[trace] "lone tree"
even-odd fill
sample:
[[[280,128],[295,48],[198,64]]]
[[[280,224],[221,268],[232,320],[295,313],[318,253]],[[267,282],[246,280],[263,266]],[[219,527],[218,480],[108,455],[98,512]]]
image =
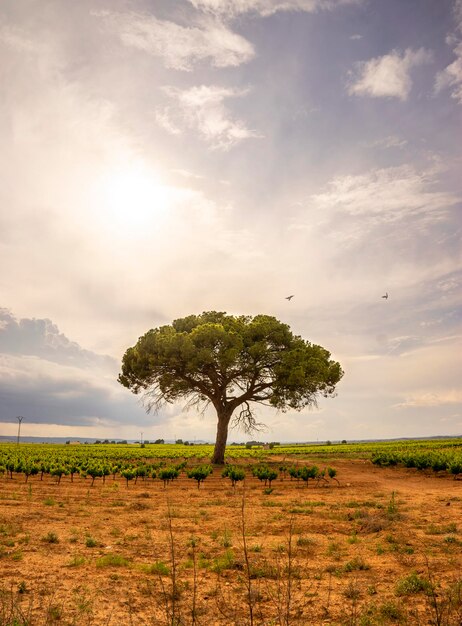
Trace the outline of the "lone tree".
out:
[[[186,399],[189,405],[200,405],[205,409],[211,402],[217,413],[217,434],[212,463],[223,464],[229,425],[234,412],[238,409],[230,427],[240,426],[249,434],[263,426],[256,421],[251,402],[267,405],[283,411],[290,409],[300,410],[308,406],[316,406],[318,395],[331,396],[343,374],[340,364],[330,359],[330,353],[321,346],[311,344],[291,332],[290,328],[273,317],[265,315],[235,317],[222,312],[212,311],[175,320],[172,324],[150,330],[125,352],[118,381],[136,394],[143,393],[147,411],[158,410],[164,404]]]

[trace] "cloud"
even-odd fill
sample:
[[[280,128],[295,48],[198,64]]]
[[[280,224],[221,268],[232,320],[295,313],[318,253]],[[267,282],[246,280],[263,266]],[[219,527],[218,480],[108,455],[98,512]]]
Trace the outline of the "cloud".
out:
[[[438,93],[447,88],[451,89],[451,96],[462,104],[462,14],[462,0],[457,0],[454,4],[454,15],[456,23],[456,29],[457,33],[448,37],[448,44],[455,44],[453,51],[456,59],[442,71],[437,74],[435,82],[435,92]]]
[[[394,167],[373,169],[360,174],[336,176],[319,192],[308,197],[301,208],[297,208],[289,227],[293,244],[290,249],[298,249],[309,241],[309,250],[304,255],[303,267],[322,267],[326,276],[330,276],[327,286],[317,285],[324,303],[345,302],[345,309],[340,317],[369,324],[382,325],[385,303],[389,323],[393,319],[396,325],[386,331],[391,338],[415,335],[417,323],[428,319],[421,309],[415,310],[416,299],[422,296],[422,308],[435,300],[435,285],[432,281],[448,276],[460,269],[460,235],[457,206],[461,201],[460,195],[447,190],[436,167],[419,169],[411,165]],[[386,290],[392,294],[388,301],[380,299]],[[409,308],[404,316],[403,301],[409,302]],[[384,345],[381,353],[385,355],[392,346]],[[408,317],[414,320],[410,327],[406,321]],[[400,351],[410,348],[399,344]],[[401,305],[400,313],[396,308],[397,301]],[[318,318],[327,313],[319,310]],[[335,289],[331,283],[335,276]]]
[[[164,87],[164,92],[170,100],[175,101],[156,113],[157,123],[170,133],[177,134],[186,129],[191,129],[197,131],[200,137],[214,148],[226,150],[246,139],[261,137],[256,131],[246,128],[242,121],[234,119],[223,103],[226,99],[245,95],[248,91],[216,86],[203,85],[185,90],[173,87]]]
[[[189,0],[194,7],[203,11],[216,15],[231,17],[246,13],[254,13],[264,16],[268,16],[280,11],[288,12],[292,11],[313,13],[322,10],[332,10],[345,5],[358,4],[364,0]]]
[[[422,48],[416,50],[408,49],[403,53],[395,50],[389,54],[371,59],[369,61],[357,63],[352,75],[348,91],[352,95],[393,98],[397,98],[403,101],[407,100],[412,87],[412,82],[410,74],[413,68],[432,61],[432,53]]]
[[[434,393],[423,392],[410,396],[404,401],[393,406],[393,408],[427,407],[437,407],[445,405],[458,404],[462,404],[462,392],[454,389],[440,392],[432,392]]]
[[[420,171],[409,165],[372,170],[364,174],[336,177],[330,182],[325,192],[311,196],[311,200],[317,208],[322,210],[335,209],[353,216],[361,216],[377,222],[388,223],[397,221],[409,215],[420,215],[425,217],[427,222],[440,220],[446,213],[448,208],[460,202],[460,198],[451,192],[434,189],[438,181],[435,170]]]
[[[95,12],[92,14],[102,19],[115,29],[124,45],[141,50],[150,55],[162,58],[167,68],[186,71],[191,71],[196,63],[209,59],[213,66],[220,68],[225,67],[236,67],[252,59],[255,53],[252,44],[241,36],[228,29],[223,23],[213,20],[206,20],[198,26],[182,26],[174,22],[160,20],[149,14]]]
[[[368,147],[384,149],[397,148],[402,148],[408,144],[407,140],[401,138],[395,135],[390,135],[378,140],[371,143],[366,144]]]
[[[16,319],[7,309],[0,309],[0,422],[12,422],[15,415],[23,415],[29,423],[77,425],[81,426],[104,425],[114,425],[134,419],[139,423],[144,423],[148,419],[135,397],[127,394],[116,381],[119,365],[115,359],[85,349],[67,338],[50,319]]]
[[[116,367],[116,360],[108,356],[100,355],[82,348],[75,342],[70,341],[50,319],[31,319],[25,318],[18,320],[6,309],[0,307],[0,353],[9,354],[35,356],[51,362],[82,367]]]
[[[456,56],[456,60],[445,68],[443,71],[438,73],[435,82],[435,91],[438,93],[447,88],[452,88],[451,96],[462,104],[462,41],[454,48],[454,53]]]

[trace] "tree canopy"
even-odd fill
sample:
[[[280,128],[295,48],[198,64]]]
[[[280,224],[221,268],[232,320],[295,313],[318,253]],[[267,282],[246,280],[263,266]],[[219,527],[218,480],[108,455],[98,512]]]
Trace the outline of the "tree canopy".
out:
[[[253,403],[268,405],[283,411],[316,405],[318,396],[331,396],[343,374],[340,364],[330,358],[330,352],[321,346],[312,344],[291,332],[289,326],[268,315],[238,316],[212,311],[175,320],[172,324],[150,330],[125,352],[118,381],[136,394],[142,393],[148,411],[161,409],[162,404],[185,400],[190,404],[206,406],[212,403],[217,413],[217,436],[212,463],[223,463],[229,424],[234,413],[232,426],[241,426],[247,433],[259,428],[255,416]]]

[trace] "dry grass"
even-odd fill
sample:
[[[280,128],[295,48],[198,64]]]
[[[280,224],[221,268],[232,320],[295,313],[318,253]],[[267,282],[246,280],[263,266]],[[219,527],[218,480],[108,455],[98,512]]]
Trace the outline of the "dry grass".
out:
[[[360,461],[333,461],[341,486],[306,486],[290,480],[275,480],[268,495],[258,480],[249,477],[235,489],[215,471],[199,490],[184,476],[165,489],[160,482],[143,481],[127,486],[124,480],[108,480],[90,487],[88,480],[63,478],[59,486],[52,480],[0,478],[0,626],[83,625],[174,625],[195,626],[343,624],[369,625],[430,623],[445,626],[460,626],[462,602],[462,535],[459,530],[462,508],[462,483],[405,469],[380,469]]]

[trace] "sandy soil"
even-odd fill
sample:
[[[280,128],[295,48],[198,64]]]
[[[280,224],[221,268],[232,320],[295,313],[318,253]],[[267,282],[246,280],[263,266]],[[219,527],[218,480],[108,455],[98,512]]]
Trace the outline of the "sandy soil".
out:
[[[234,490],[217,469],[198,490],[194,481],[184,476],[165,488],[159,480],[131,482],[128,487],[123,479],[98,479],[92,488],[88,479],[64,477],[59,486],[54,479],[34,477],[25,484],[23,476],[0,477],[0,624],[25,624],[67,624],[126,625],[177,624],[205,626],[308,624],[436,624],[435,608],[444,612],[442,624],[459,625],[462,602],[462,481],[402,468],[382,469],[362,460],[341,460],[328,462],[338,470],[339,485],[319,486],[278,478],[269,493],[257,479],[249,477]],[[460,598],[450,605],[446,602],[459,580]],[[435,595],[421,590],[428,578],[433,584]]]

